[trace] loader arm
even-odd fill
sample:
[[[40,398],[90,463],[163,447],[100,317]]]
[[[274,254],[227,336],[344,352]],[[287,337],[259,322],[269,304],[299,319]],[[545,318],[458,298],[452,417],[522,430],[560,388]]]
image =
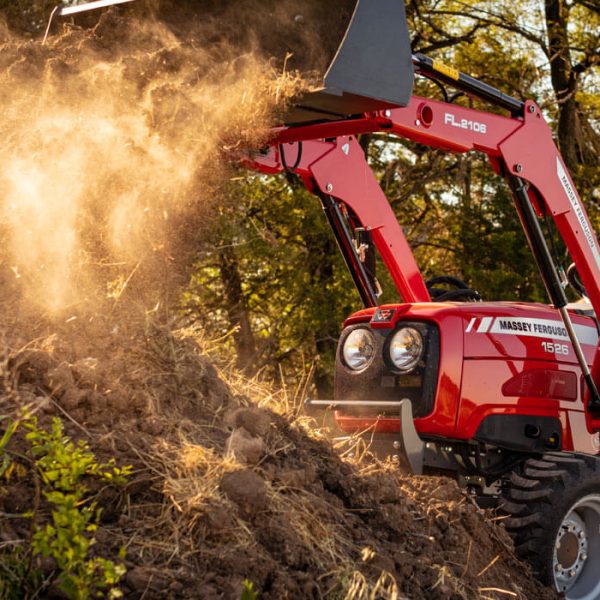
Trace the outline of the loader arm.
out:
[[[544,212],[551,216],[571,255],[596,313],[600,316],[600,256],[597,237],[553,139],[551,131],[538,106],[530,100],[523,104],[520,113],[509,117],[466,108],[446,102],[413,96],[407,106],[371,112],[358,117],[275,129],[270,147],[247,162],[251,167],[265,173],[292,171],[302,178],[307,188],[322,199],[330,199],[335,205],[350,208],[364,227],[372,232],[374,242],[404,302],[425,302],[430,300],[423,278],[396,217],[377,181],[355,136],[363,133],[386,132],[432,147],[455,152],[481,151],[488,156],[495,171],[507,179],[525,232],[552,302],[565,323],[588,386],[587,423],[589,431],[600,431],[599,399],[595,384],[600,372],[598,360],[589,371],[566,309],[567,300],[555,266],[536,218]],[[362,282],[358,261],[350,250],[341,248],[366,306],[377,305],[376,300]]]

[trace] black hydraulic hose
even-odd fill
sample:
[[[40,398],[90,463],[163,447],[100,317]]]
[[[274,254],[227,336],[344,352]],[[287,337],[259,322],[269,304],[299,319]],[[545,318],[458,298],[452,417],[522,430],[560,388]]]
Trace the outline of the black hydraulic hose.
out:
[[[365,307],[372,307],[377,306],[377,295],[370,282],[364,266],[360,261],[354,248],[350,233],[345,225],[339,208],[336,202],[331,196],[317,192],[317,195],[321,201],[326,217],[335,237],[337,243],[363,303]]]
[[[510,111],[516,115],[523,115],[525,104],[524,102],[506,94],[494,87],[463,73],[436,60],[434,60],[420,53],[415,53],[412,57],[413,65],[426,76],[437,79],[460,90],[490,102],[495,105],[500,106]]]
[[[303,148],[301,140],[298,143],[298,148],[296,160],[293,166],[289,168],[286,158],[283,144],[279,144],[279,149],[280,153],[281,163],[285,171],[289,172],[293,172],[299,165],[301,161],[302,157]]]

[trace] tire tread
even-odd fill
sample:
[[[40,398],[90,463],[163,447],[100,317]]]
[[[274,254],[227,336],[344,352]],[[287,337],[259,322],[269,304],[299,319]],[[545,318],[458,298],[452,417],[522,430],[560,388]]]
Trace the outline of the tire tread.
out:
[[[565,505],[566,498],[571,497],[581,488],[583,495],[591,484],[600,491],[600,458],[594,455],[566,452],[549,452],[540,457],[528,459],[511,475],[500,511],[507,517],[502,521],[506,529],[513,539],[517,555],[530,563],[538,577],[547,584],[552,584],[553,580],[551,561],[555,532],[551,531],[549,524],[557,522],[557,515],[570,509]],[[559,523],[554,526],[558,531]]]

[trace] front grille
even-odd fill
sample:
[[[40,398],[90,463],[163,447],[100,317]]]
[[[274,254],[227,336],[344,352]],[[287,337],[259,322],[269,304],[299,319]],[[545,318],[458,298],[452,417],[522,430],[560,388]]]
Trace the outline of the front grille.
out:
[[[436,326],[430,323],[406,321],[398,323],[396,329],[370,329],[367,324],[352,325],[343,331],[337,348],[334,393],[334,399],[369,401],[369,400],[400,400],[406,398],[411,400],[414,417],[422,417],[431,413],[434,404],[439,364],[439,332]],[[424,342],[424,353],[416,367],[409,373],[401,373],[395,370],[387,358],[387,342],[401,326],[409,326],[417,328],[422,333]],[[350,369],[343,362],[342,349],[345,339],[353,330],[368,327],[375,337],[375,358],[365,370],[357,372]],[[342,413],[349,416],[396,416],[394,410],[370,409],[366,407],[344,408]]]

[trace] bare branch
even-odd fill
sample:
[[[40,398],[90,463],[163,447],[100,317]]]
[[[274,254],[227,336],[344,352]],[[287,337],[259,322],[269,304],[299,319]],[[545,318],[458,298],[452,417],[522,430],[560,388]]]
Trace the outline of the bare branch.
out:
[[[580,74],[586,71],[592,67],[600,64],[600,48],[595,51],[595,52],[587,54],[583,60],[573,66],[572,69],[575,73]]]
[[[514,22],[508,21],[505,16],[491,11],[469,6],[462,2],[456,2],[465,6],[470,10],[437,10],[431,11],[431,14],[436,14],[442,16],[456,16],[470,19],[478,22],[482,26],[494,26],[518,34],[539,46],[545,54],[548,54],[547,47],[543,32],[536,32]]]
[[[597,1],[591,0],[593,1],[581,0],[574,0],[573,4],[582,6],[593,12],[597,14],[600,14],[600,3],[599,5]]]
[[[486,25],[482,23],[478,23],[470,30],[464,34],[459,36],[447,36],[445,40],[441,40],[424,47],[415,50],[419,52],[427,53],[444,48],[451,47],[460,43],[472,41],[474,34]]]

